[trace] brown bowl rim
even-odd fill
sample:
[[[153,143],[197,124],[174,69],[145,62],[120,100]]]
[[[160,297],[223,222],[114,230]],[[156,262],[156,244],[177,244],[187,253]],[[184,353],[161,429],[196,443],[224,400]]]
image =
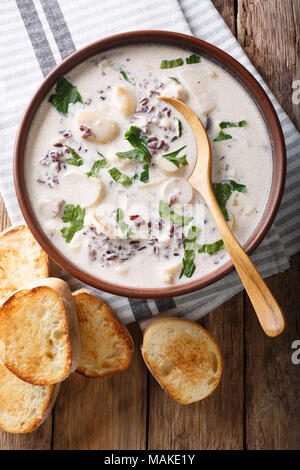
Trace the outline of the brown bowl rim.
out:
[[[285,143],[280,123],[273,105],[264,90],[254,77],[238,62],[234,58],[215,46],[197,38],[184,34],[169,31],[151,30],[141,30],[122,33],[110,36],[96,41],[78,50],[58,65],[44,80],[31,99],[21,120],[17,134],[14,149],[14,162],[13,169],[15,190],[22,213],[29,228],[38,242],[51,258],[61,267],[71,275],[89,285],[115,295],[138,298],[149,298],[172,297],[189,293],[196,291],[222,278],[235,268],[230,260],[223,264],[215,270],[198,279],[174,286],[159,288],[138,288],[120,285],[99,279],[74,265],[54,247],[43,232],[36,219],[31,208],[25,185],[24,174],[24,152],[28,133],[35,113],[42,100],[55,83],[58,77],[63,75],[85,60],[97,54],[113,48],[131,44],[146,43],[155,43],[175,45],[207,57],[223,67],[241,83],[257,105],[264,120],[272,143],[273,168],[271,189],[265,209],[261,219],[254,232],[244,245],[244,248],[249,255],[258,246],[266,235],[273,222],[279,207],[284,188],[286,169]]]

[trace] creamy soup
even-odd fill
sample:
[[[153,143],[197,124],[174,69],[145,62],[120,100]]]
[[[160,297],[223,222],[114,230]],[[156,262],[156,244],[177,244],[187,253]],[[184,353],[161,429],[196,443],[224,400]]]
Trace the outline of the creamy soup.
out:
[[[25,159],[25,182],[34,213],[41,227],[54,246],[73,263],[98,278],[122,285],[149,288],[185,283],[198,278],[217,268],[229,258],[205,204],[186,182],[196,162],[196,143],[190,127],[182,116],[172,107],[159,100],[159,96],[174,97],[184,101],[196,112],[207,130],[212,149],[214,190],[225,218],[238,240],[244,244],[253,232],[263,213],[269,191],[272,170],[271,147],[267,131],[259,111],[243,87],[220,66],[189,51],[169,46],[148,44],[118,48],[92,58],[59,79],[36,113],[27,141]]]

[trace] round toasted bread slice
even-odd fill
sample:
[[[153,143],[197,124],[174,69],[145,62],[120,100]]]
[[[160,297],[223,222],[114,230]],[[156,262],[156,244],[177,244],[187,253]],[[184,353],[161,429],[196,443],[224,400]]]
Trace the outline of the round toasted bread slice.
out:
[[[27,226],[23,225],[17,225],[8,228],[0,234],[0,304],[23,285],[49,276],[49,268],[48,257],[36,241]]]
[[[173,399],[182,404],[189,404],[201,400],[213,392],[220,380],[222,368],[222,359],[220,351],[215,341],[207,331],[198,324],[187,320],[172,318],[156,319],[148,325],[144,333],[142,349],[142,355],[150,371],[162,387]]]
[[[5,366],[20,379],[32,384],[41,386],[54,384],[60,382],[76,369],[80,359],[80,337],[76,310],[74,301],[68,285],[62,280],[54,278],[47,278],[16,292],[6,300],[0,308],[0,358]]]
[[[88,377],[102,377],[124,371],[130,364],[132,353],[134,348],[132,339],[128,331],[125,326],[121,324],[111,310],[102,300],[85,289],[81,289],[73,293],[78,315],[79,326],[81,338],[82,351],[81,360],[76,371]]]
[[[21,380],[9,371],[4,365],[0,363],[0,429],[10,433],[27,433],[33,431],[44,422],[50,413],[59,391],[60,384],[52,385],[43,387],[29,384]]]

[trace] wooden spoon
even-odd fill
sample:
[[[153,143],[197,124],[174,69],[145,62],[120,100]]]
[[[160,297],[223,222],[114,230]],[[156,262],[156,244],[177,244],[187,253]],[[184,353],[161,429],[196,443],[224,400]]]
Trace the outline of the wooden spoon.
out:
[[[178,110],[185,118],[192,128],[197,143],[198,155],[197,161],[194,169],[188,180],[191,185],[201,196],[205,202],[214,220],[218,230],[223,240],[227,250],[246,290],[254,308],[261,325],[266,334],[272,338],[278,335],[285,329],[285,322],[283,314],[277,302],[255,267],[232,233],[226,222],[220,209],[212,188],[211,177],[212,164],[210,143],[205,130],[200,120],[194,112],[186,105],[182,102],[174,98],[162,97],[158,97],[168,103]]]

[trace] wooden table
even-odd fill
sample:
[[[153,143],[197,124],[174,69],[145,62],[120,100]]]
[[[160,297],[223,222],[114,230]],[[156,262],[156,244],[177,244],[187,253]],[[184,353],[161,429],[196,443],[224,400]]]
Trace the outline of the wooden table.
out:
[[[51,418],[37,431],[28,435],[11,435],[0,432],[0,448],[5,449],[224,449],[300,449],[300,365],[292,365],[291,358],[293,341],[300,338],[300,283],[299,278],[300,256],[295,256],[288,271],[271,277],[267,282],[284,309],[288,327],[283,335],[275,339],[269,339],[263,334],[250,304],[244,293],[240,293],[201,320],[201,324],[213,334],[220,346],[224,360],[224,369],[221,384],[214,394],[203,401],[189,406],[181,406],[168,398],[145,368],[139,349],[143,337],[138,326],[134,324],[129,328],[133,336],[136,348],[130,368],[124,374],[102,379],[85,379],[76,373],[64,383]],[[300,126],[299,105],[292,105],[292,81],[300,78],[300,30],[299,26],[300,0],[212,0],[215,5],[264,79],[296,125]],[[0,214],[3,229],[10,224],[2,203]]]

